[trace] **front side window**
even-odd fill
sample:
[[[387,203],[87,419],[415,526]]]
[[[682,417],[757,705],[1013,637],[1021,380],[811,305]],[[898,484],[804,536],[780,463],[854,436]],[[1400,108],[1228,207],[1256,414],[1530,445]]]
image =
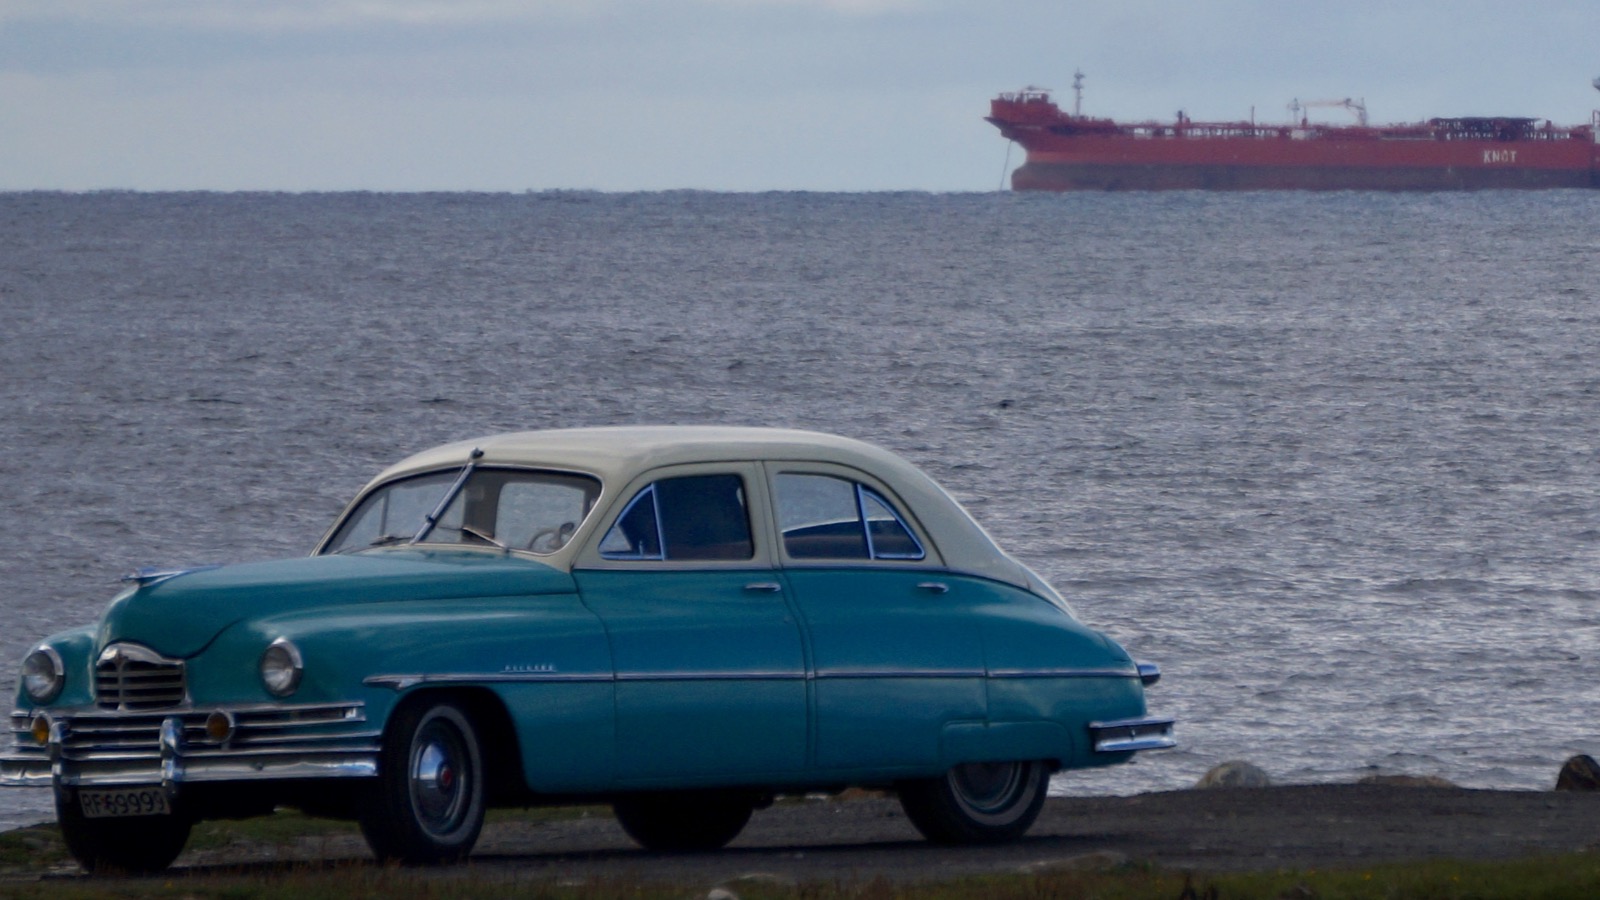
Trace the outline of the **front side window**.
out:
[[[775,480],[779,524],[786,554],[793,559],[836,559],[920,560],[926,556],[923,547],[894,507],[877,492],[866,486],[843,478],[814,474],[780,473]]]
[[[414,543],[492,546],[541,554],[556,552],[569,541],[600,495],[600,481],[588,476],[554,472],[481,467],[472,469],[453,495],[449,493],[461,478],[460,470],[426,474],[393,482],[373,491],[340,525],[322,553],[353,552],[375,547]],[[449,501],[431,524],[427,521],[448,495]]]
[[[601,557],[616,560],[747,560],[755,556],[743,479],[736,474],[712,474],[669,478],[656,481],[637,493],[599,544]]]

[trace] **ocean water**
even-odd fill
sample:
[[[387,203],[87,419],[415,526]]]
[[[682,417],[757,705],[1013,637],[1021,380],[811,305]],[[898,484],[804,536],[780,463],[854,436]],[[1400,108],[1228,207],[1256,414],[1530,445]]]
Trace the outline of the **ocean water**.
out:
[[[1058,777],[1058,791],[1127,793],[1185,787],[1220,760],[1249,759],[1283,782],[1347,781],[1369,773],[1437,774],[1471,787],[1545,789],[1569,754],[1600,751],[1600,397],[1600,192],[1163,195],[559,193],[516,195],[0,194],[0,658],[16,662],[37,638],[96,616],[134,566],[239,561],[305,553],[365,479],[399,456],[444,441],[501,430],[626,423],[735,423],[809,427],[878,442],[918,462],[953,492],[1005,546],[1059,587],[1083,618],[1164,669],[1150,705],[1178,717],[1181,748],[1109,770]],[[0,828],[50,817],[48,791],[0,791]],[[14,692],[15,665],[5,663],[0,690]]]

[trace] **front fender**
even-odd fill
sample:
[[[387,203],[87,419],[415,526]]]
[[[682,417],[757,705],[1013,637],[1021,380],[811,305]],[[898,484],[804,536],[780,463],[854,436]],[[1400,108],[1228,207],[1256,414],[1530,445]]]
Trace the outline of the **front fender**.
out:
[[[262,685],[258,671],[261,654],[276,638],[288,639],[299,649],[305,669],[298,690],[283,703],[364,702],[369,726],[382,731],[398,702],[418,691],[491,692],[500,700],[515,733],[528,785],[551,792],[600,789],[610,783],[614,750],[613,667],[602,623],[573,595],[539,595],[525,597],[413,602],[326,608],[235,623],[190,663],[190,686],[195,703],[275,702]]]
[[[92,690],[94,675],[96,625],[88,624],[52,635],[32,646],[50,646],[60,655],[63,665],[65,682],[59,695],[43,707],[28,696],[19,673],[14,698],[14,708],[21,710],[76,707],[92,703]]]
[[[237,622],[190,661],[190,689],[194,703],[274,700],[259,680],[259,659],[269,644],[281,637],[293,642],[300,651],[305,671],[293,702],[321,702],[351,699],[369,690],[408,687],[420,680],[491,684],[532,676],[556,678],[611,678],[610,656],[602,626],[575,595],[414,602],[333,607]]]

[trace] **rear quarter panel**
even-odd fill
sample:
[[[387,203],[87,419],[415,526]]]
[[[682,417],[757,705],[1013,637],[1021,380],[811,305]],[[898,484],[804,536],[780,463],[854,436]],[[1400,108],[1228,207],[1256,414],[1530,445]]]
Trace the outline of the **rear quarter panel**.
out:
[[[1006,584],[984,581],[981,589],[989,596],[979,619],[988,674],[988,723],[996,743],[1011,745],[1018,754],[1037,753],[1053,740],[1062,742],[1051,756],[1067,768],[1102,765],[1122,761],[1127,755],[1094,754],[1090,746],[1087,726],[1090,721],[1120,719],[1145,715],[1145,701],[1136,666],[1124,649],[1103,635],[1077,621],[1059,607],[1031,593]]]

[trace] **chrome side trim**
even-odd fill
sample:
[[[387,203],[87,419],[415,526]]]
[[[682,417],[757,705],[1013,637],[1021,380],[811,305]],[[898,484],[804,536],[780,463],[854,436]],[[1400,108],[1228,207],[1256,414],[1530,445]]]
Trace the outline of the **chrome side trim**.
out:
[[[1106,753],[1116,753],[1146,750],[1167,749],[1178,746],[1173,733],[1174,719],[1170,717],[1144,717],[1088,723],[1088,727],[1095,752]]]
[[[370,676],[362,680],[365,685],[402,691],[421,684],[493,684],[516,683],[608,683],[726,681],[749,680],[754,681],[807,680],[811,677],[804,672],[762,671],[741,672],[620,673],[615,675],[607,673],[509,672],[483,673],[392,674]]]
[[[808,673],[784,671],[691,672],[653,673],[646,672],[600,673],[567,673],[547,671],[424,673],[400,673],[373,675],[362,680],[364,685],[402,691],[423,684],[583,683],[616,683],[653,681],[676,682],[744,680],[761,681],[792,680],[988,678],[1001,679],[1124,678],[1140,677],[1139,671],[1116,668],[1007,669],[989,671],[974,669],[825,669]]]
[[[619,673],[615,680],[622,683],[660,681],[665,682],[718,681],[782,681],[789,680],[802,681],[808,679],[805,672],[775,671],[720,672],[706,672],[640,673]]]
[[[375,687],[386,687],[396,691],[403,691],[419,684],[508,683],[608,683],[617,680],[611,673],[509,672],[483,673],[389,674],[369,676],[362,680],[364,685]]]
[[[1000,679],[1067,678],[1137,678],[1138,672],[1123,668],[1058,668],[1056,669],[1010,669],[994,670],[989,673],[990,677]]]
[[[826,669],[815,672],[815,680],[833,680],[852,679],[856,680],[879,679],[930,679],[957,678],[972,679],[985,677],[987,673],[981,669],[863,669],[859,670],[837,669]]]

